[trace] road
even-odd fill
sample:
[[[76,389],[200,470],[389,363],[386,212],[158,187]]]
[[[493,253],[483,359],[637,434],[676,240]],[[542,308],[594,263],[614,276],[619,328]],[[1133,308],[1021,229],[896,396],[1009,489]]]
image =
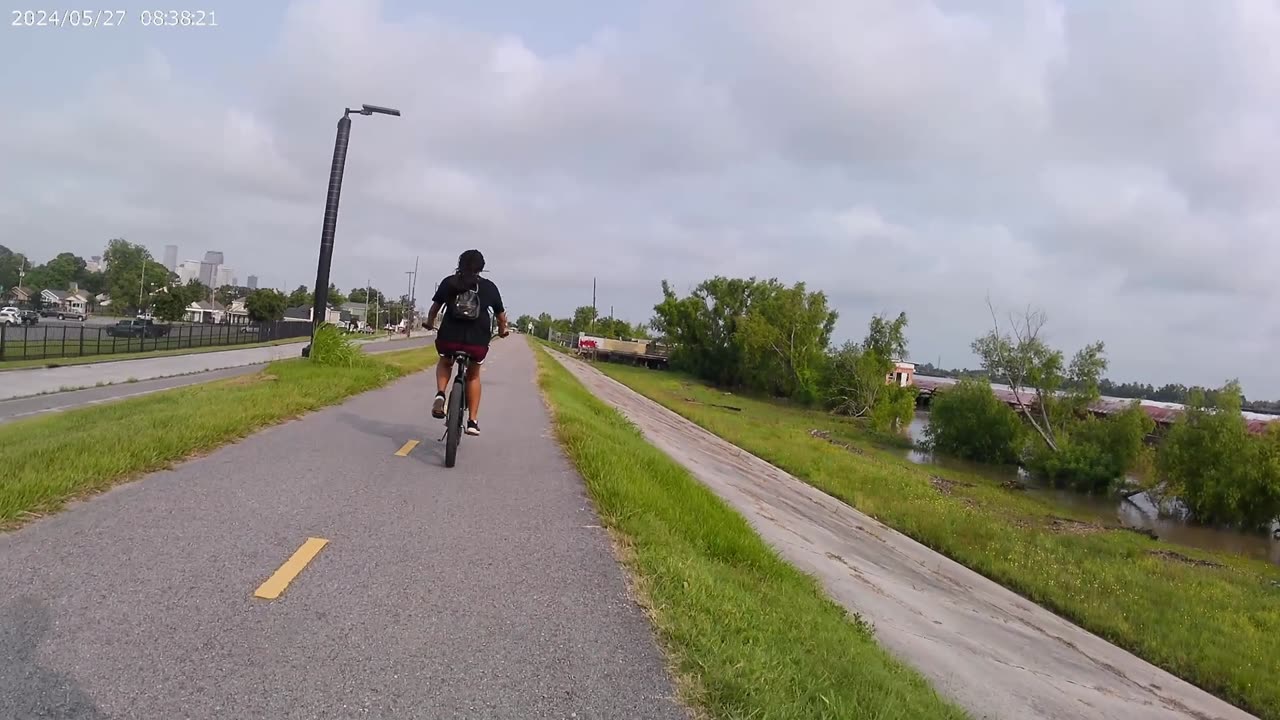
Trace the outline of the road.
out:
[[[547,413],[534,383],[533,351],[519,339],[496,342],[486,380],[483,438],[464,438],[457,468],[443,469],[439,424],[423,414],[431,393],[429,374],[419,374],[104,494],[0,537],[0,718],[151,718],[683,718],[650,625],[625,588],[625,580],[582,484],[552,439]],[[254,597],[258,590],[310,537],[328,541],[274,600]],[[411,439],[422,443],[400,456],[394,454]]]
[[[249,374],[260,370],[265,361],[174,376],[162,376],[151,379],[120,383],[54,393],[0,400],[0,424],[28,417],[129,398],[164,390]],[[433,342],[433,337],[367,343],[360,347],[369,355],[427,346]],[[113,374],[132,373],[146,377],[149,371],[139,367],[154,368],[158,360],[163,368],[165,357],[94,365],[94,367],[107,367]],[[302,344],[286,345],[284,357],[296,357]],[[25,371],[8,371],[11,373],[42,372],[38,370]],[[225,361],[219,360],[213,365],[222,365]],[[0,373],[0,381],[8,379]],[[140,365],[128,367],[135,363]]]
[[[301,349],[308,343],[304,338],[295,343],[223,350],[127,360],[109,361],[56,367],[0,371],[0,401],[97,386],[163,378],[263,363],[300,356]],[[417,339],[368,342],[361,347],[376,349],[402,349],[431,343],[431,336],[424,336]]]
[[[819,579],[832,599],[871,622],[878,640],[890,651],[926,676],[937,690],[971,712],[973,717],[1007,720],[1248,720],[1256,718],[1116,647],[723,440],[577,360],[552,353],[595,394],[623,412],[651,442],[681,464],[740,513],[783,558]]]

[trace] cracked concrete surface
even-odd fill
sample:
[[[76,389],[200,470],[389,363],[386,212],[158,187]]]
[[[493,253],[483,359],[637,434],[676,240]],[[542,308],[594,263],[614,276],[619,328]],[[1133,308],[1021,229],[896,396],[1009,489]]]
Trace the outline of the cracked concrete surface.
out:
[[[1127,720],[1246,720],[1254,717],[1051,613],[998,584],[937,553],[708,432],[579,361],[551,353],[596,395],[615,407],[639,427],[649,441],[672,457],[744,516],[781,557],[818,578],[831,597],[872,624],[880,644],[927,676],[937,690],[980,718],[1017,720],[1077,718]]]

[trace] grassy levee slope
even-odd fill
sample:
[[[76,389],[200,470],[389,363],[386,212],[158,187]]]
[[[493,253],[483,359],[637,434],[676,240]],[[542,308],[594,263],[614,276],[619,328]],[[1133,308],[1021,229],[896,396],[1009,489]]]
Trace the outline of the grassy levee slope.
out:
[[[966,717],[963,712],[940,698],[919,674],[895,660],[879,647],[867,627],[825,596],[817,581],[782,561],[749,526],[747,522],[673,460],[646,442],[637,428],[599,400],[548,355],[537,349],[540,383],[551,408],[558,437],[585,482],[630,571],[637,596],[651,614],[685,702],[706,717],[775,719],[808,718],[944,719]]]
[[[852,422],[785,403],[733,396],[686,376],[598,362],[599,370],[717,435],[1137,655],[1264,719],[1280,720],[1280,567],[1224,553],[1201,552],[1154,540],[1127,530],[1098,526],[978,475],[909,463],[899,451],[887,449]],[[714,404],[740,406],[741,413],[718,408]]]
[[[383,354],[348,367],[325,367],[299,358],[274,363],[255,374],[181,388],[1,425],[0,431],[0,527],[12,527],[20,521],[58,510],[67,500],[106,489],[115,484],[244,437],[263,428],[340,401],[434,364],[435,350],[423,348]]]

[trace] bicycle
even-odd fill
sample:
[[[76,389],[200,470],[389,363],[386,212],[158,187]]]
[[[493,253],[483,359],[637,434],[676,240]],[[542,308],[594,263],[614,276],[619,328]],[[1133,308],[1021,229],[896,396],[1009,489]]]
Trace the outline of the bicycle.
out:
[[[452,387],[448,395],[445,421],[446,429],[441,441],[445,441],[445,467],[450,468],[455,467],[458,447],[464,431],[464,411],[467,407],[466,388],[466,378],[472,359],[469,353],[462,351],[453,353],[455,373]],[[500,337],[496,332],[490,338]]]

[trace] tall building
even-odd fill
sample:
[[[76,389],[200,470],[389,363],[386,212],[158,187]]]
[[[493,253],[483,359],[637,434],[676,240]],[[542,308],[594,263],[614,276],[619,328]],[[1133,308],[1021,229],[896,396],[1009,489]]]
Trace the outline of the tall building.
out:
[[[185,284],[192,280],[200,279],[201,275],[202,263],[192,260],[186,260],[177,264],[175,271],[179,278],[179,283]]]
[[[105,272],[105,263],[102,262],[101,256],[92,256],[88,262],[86,262],[86,270],[91,273],[98,272]]]
[[[224,263],[224,257],[222,251],[206,251],[203,262],[215,265],[220,265]]]
[[[207,287],[213,288],[216,277],[218,265],[215,263],[206,262],[199,262],[199,274],[198,278],[201,283]]]
[[[178,261],[178,246],[170,244],[172,245],[166,245],[164,249],[164,263],[165,267],[172,271],[176,272]]]
[[[214,279],[216,283],[210,286],[216,288],[235,284],[235,278],[233,269],[223,265],[217,266]]]
[[[250,290],[254,290],[258,289],[258,277],[255,275],[249,275],[247,279],[247,286]]]

